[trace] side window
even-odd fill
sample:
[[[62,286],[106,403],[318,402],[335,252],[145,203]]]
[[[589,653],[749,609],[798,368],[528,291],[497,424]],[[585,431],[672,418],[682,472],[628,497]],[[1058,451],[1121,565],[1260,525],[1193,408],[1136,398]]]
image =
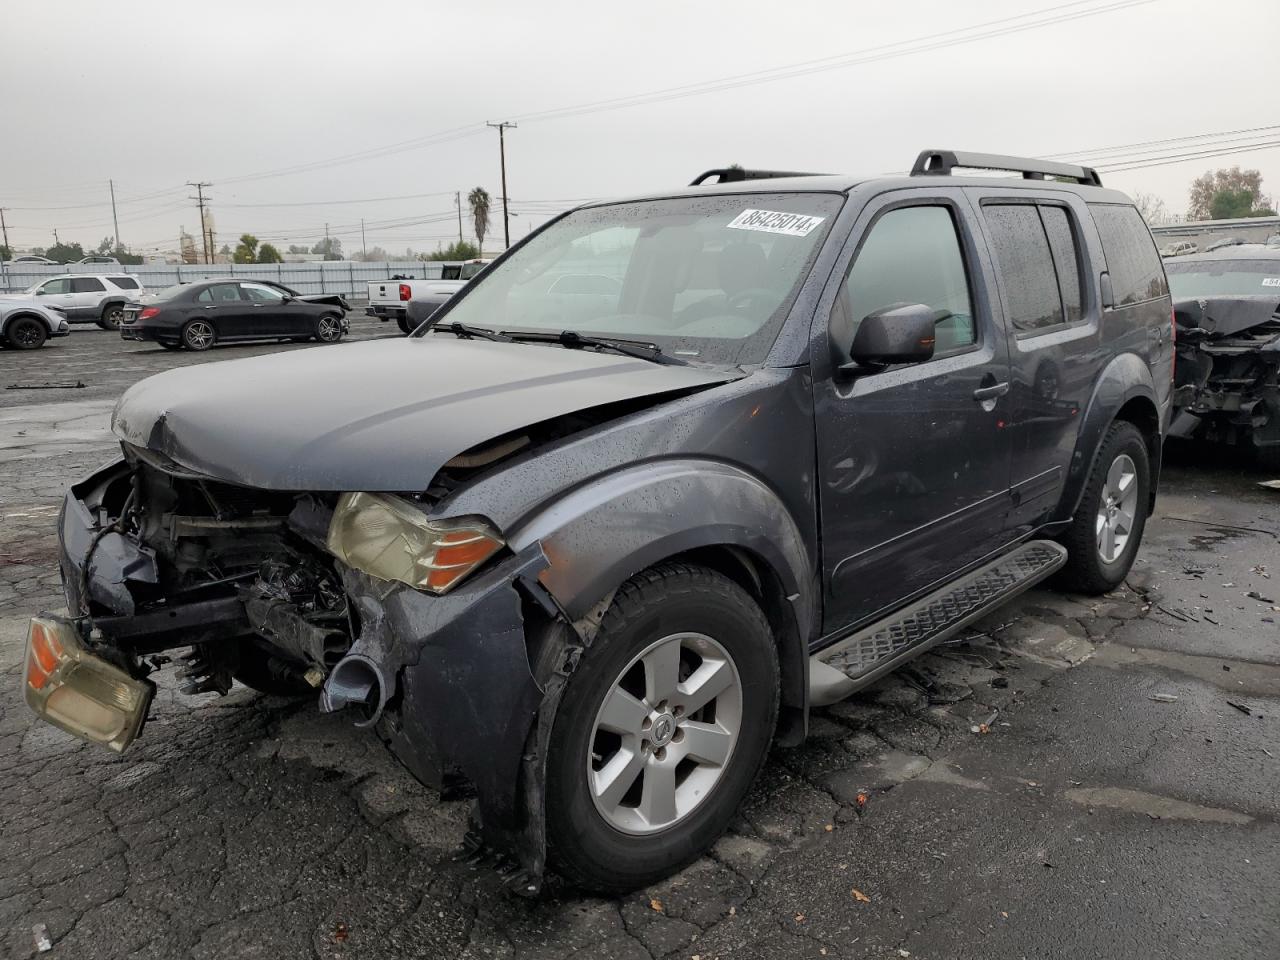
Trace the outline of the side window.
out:
[[[1049,242],[1057,272],[1059,286],[1067,323],[1075,323],[1083,318],[1082,295],[1082,281],[1074,230],[1069,213],[1063,207],[1047,206],[1038,207]]]
[[[216,303],[239,302],[240,298],[238,286],[232,282],[222,284],[216,284],[206,288],[197,295],[196,300],[202,303]]]
[[[936,327],[936,352],[941,354],[976,343],[976,331],[970,291],[956,226],[951,210],[944,206],[917,206],[893,209],[881,216],[871,227],[844,282],[837,310],[832,313],[832,332],[840,349],[848,351],[861,319],[883,307],[900,303],[917,303],[950,313]]]
[[[277,303],[283,299],[283,293],[276,289],[260,284],[242,283],[241,288],[249,300],[261,303]]]
[[[985,204],[982,209],[992,240],[998,272],[1011,327],[1020,333],[1033,332],[1060,325],[1065,321],[1057,277],[1049,244],[1037,207],[1031,204]]]
[[[1169,295],[1163,267],[1150,233],[1135,207],[1116,204],[1089,204],[1099,232],[1112,285],[1115,307],[1121,307]]]
[[[109,279],[112,284],[121,289],[128,290],[135,290],[139,288],[138,282],[133,277],[110,277]]]
[[[59,278],[45,283],[39,290],[37,295],[53,295],[66,294],[71,292],[70,281],[68,278]]]
[[[73,293],[93,293],[105,291],[105,287],[99,279],[92,277],[77,277],[72,279],[71,284],[71,289]]]

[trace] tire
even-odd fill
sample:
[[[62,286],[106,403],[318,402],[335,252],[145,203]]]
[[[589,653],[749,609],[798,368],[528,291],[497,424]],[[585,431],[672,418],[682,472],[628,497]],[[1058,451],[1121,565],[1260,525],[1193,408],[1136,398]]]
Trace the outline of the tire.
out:
[[[751,786],[767,754],[776,723],[779,689],[777,651],[766,617],[748,593],[720,573],[683,563],[667,563],[640,573],[620,588],[602,622],[600,631],[567,684],[550,739],[546,784],[547,834],[550,860],[559,873],[578,887],[618,894],[651,884],[696,859],[722,834]],[[686,714],[682,705],[697,692],[652,681],[651,666],[665,664],[672,669],[655,673],[689,681],[694,668],[729,685]],[[698,742],[720,763],[710,763],[685,755]],[[605,776],[611,766],[628,772],[614,777],[609,790]],[[615,725],[630,731],[623,736],[604,728]]]
[[[342,320],[340,316],[332,314],[324,314],[317,320],[315,338],[319,343],[337,343],[343,338]]]
[[[156,341],[164,350],[177,351],[183,349],[183,344],[174,342],[174,343],[163,341]]]
[[[238,644],[236,665],[232,672],[233,677],[242,684],[264,694],[291,697],[313,696],[318,692],[300,677],[300,667],[273,655],[272,651],[249,636],[240,640]]]
[[[1082,495],[1079,508],[1070,528],[1060,540],[1068,551],[1068,560],[1056,579],[1068,589],[1087,594],[1102,594],[1114,589],[1124,581],[1138,551],[1145,526],[1150,490],[1150,470],[1146,442],[1137,427],[1126,421],[1115,421],[1104,437]],[[1127,486],[1124,480],[1126,475],[1133,477]]]
[[[216,344],[217,336],[212,324],[202,318],[189,321],[183,326],[181,334],[183,346],[187,349],[195,351],[204,351]]]
[[[6,326],[4,336],[9,346],[14,349],[21,350],[33,350],[43,346],[47,339],[48,331],[42,322],[32,316],[23,316],[13,320]]]
[[[98,325],[102,328],[108,330],[119,330],[124,313],[123,304],[116,303],[105,306],[98,321]]]
[[[397,324],[403,333],[409,334],[416,328],[407,317],[402,317],[397,319]]]

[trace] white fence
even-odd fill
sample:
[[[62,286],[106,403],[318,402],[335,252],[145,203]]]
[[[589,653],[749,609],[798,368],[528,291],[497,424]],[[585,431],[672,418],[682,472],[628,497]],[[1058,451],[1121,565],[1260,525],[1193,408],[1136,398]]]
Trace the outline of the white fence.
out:
[[[120,265],[92,264],[46,265],[23,263],[0,264],[0,292],[19,292],[46,277],[72,273],[86,274],[123,273],[135,276],[148,291],[157,291],[176,284],[210,278],[230,277],[272,280],[286,285],[304,294],[334,293],[364,297],[369,281],[383,280],[398,276],[427,279],[440,279],[443,266],[441,261],[380,262],[330,261],[270,264],[164,264]]]

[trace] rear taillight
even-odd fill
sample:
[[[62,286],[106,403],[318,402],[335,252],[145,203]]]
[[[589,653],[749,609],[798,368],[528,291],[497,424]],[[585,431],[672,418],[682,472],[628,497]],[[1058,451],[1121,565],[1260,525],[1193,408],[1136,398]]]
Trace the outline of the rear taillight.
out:
[[[145,307],[140,313],[138,319],[140,320],[144,320],[152,318],[158,315],[160,311],[160,309],[156,307]]]
[[[407,284],[401,283],[399,286],[399,301],[409,301],[411,298],[411,287]]]

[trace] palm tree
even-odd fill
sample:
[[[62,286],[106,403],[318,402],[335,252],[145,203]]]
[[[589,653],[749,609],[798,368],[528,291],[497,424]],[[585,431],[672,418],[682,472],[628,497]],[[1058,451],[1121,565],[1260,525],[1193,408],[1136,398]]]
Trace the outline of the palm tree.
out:
[[[468,195],[468,201],[480,250],[483,252],[483,239],[489,228],[490,195],[481,187],[475,187]]]

